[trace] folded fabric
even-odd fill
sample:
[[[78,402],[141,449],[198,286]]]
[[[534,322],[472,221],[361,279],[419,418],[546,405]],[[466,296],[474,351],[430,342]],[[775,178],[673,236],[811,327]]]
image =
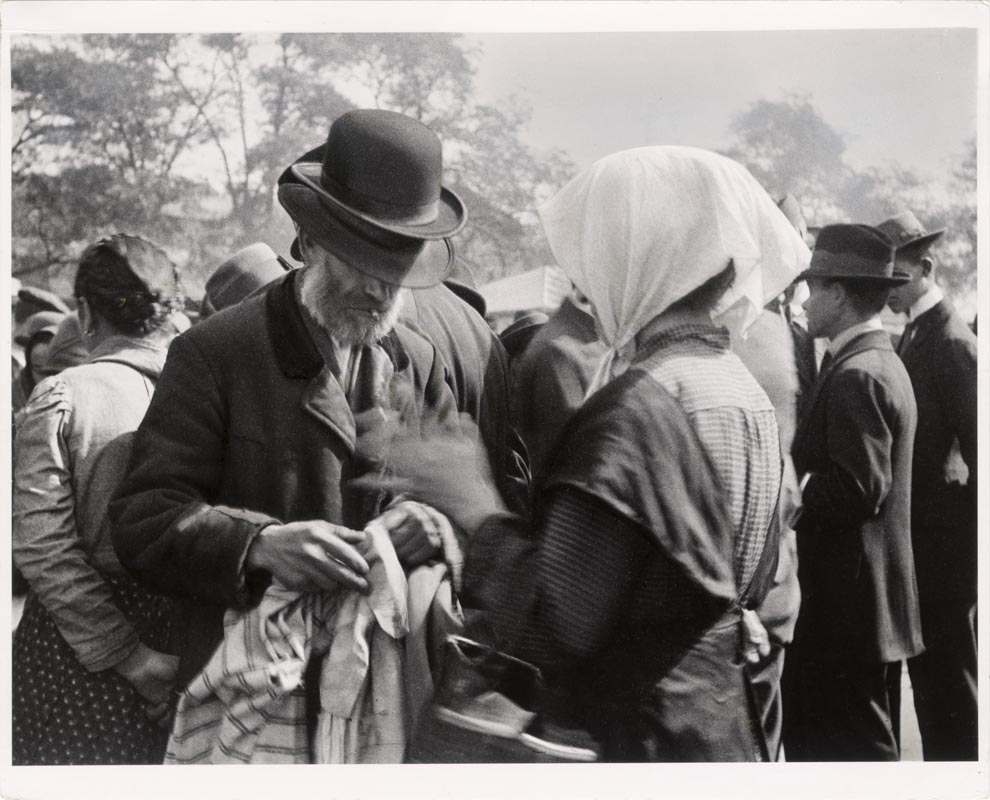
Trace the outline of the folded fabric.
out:
[[[299,594],[273,584],[254,610],[226,614],[224,642],[181,696],[166,756],[166,763],[401,763],[413,718],[429,698],[433,688],[426,636],[437,599],[447,605],[440,617],[456,627],[458,618],[444,564],[419,567],[406,579],[387,530],[376,520],[365,529],[371,540],[368,558],[370,594],[366,597],[355,592]],[[308,741],[303,680],[309,658],[325,655],[320,672],[320,714],[314,740]]]

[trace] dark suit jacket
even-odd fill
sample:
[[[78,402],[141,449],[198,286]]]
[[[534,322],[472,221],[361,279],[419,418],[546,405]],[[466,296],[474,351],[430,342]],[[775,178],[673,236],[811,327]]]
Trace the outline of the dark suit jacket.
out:
[[[566,425],[581,406],[595,370],[607,348],[598,338],[592,317],[567,298],[555,314],[536,334],[524,351],[513,361],[514,374],[510,407],[512,424],[523,440],[528,451],[534,485],[538,485],[544,476],[548,460],[552,455]]]
[[[360,529],[376,511],[344,485],[349,478],[367,470],[359,428],[338,379],[322,358],[307,329],[292,288],[298,273],[290,273],[263,293],[212,316],[173,341],[153,399],[136,435],[128,473],[110,509],[114,547],[122,563],[141,580],[159,591],[185,599],[183,619],[176,643],[181,657],[179,683],[198,673],[221,638],[224,609],[251,606],[268,586],[264,576],[246,576],[242,566],[252,540],[267,523],[319,519]],[[430,414],[443,421],[455,415],[451,393],[443,380],[443,365],[434,348],[418,334],[400,326],[380,342],[394,370],[381,401],[409,422]]]
[[[794,462],[799,474],[813,473],[803,492],[804,512],[797,526],[800,581],[803,599],[795,639],[822,661],[890,662],[913,656],[923,650],[910,531],[911,464],[917,414],[910,381],[885,332],[864,333],[848,344],[819,378],[793,445]]]
[[[523,512],[528,502],[529,472],[524,450],[511,428],[509,418],[509,363],[507,354],[497,335],[474,309],[442,284],[435,287],[409,292],[403,307],[402,318],[433,343],[444,361],[446,381],[452,390],[458,411],[468,414],[477,425],[491,462],[492,471],[506,502],[513,510]]]
[[[913,338],[898,351],[913,385],[918,411],[918,423],[914,450],[912,488],[912,535],[922,607],[948,600],[975,602],[977,591],[977,339],[946,299],[916,319]]]

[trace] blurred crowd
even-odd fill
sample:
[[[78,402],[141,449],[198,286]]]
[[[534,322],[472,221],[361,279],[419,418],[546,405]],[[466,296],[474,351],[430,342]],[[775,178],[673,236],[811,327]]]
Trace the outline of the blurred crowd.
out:
[[[274,191],[298,234],[285,258],[261,242],[239,250],[213,272],[198,305],[185,296],[180,271],[161,247],[133,233],[115,233],[84,248],[70,299],[26,286],[15,297],[13,342],[13,556],[16,594],[27,596],[13,642],[13,755],[15,764],[300,763],[521,760],[687,761],[888,761],[900,758],[900,675],[907,663],[926,761],[977,759],[976,599],[976,338],[938,286],[936,232],[906,209],[888,220],[808,228],[797,197],[771,198],[741,164],[705,149],[659,146],[617,152],[587,167],[538,210],[553,256],[574,287],[557,311],[524,313],[499,332],[487,322],[484,296],[454,250],[469,210],[442,181],[442,144],[430,129],[399,113],[358,109],[336,119],[325,142],[287,165]]]

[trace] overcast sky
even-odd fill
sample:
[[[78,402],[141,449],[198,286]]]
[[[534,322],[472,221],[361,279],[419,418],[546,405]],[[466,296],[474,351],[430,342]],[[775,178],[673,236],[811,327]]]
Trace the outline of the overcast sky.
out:
[[[712,148],[724,146],[732,116],[760,98],[779,100],[793,93],[810,96],[826,121],[846,136],[848,162],[857,167],[893,160],[922,172],[943,168],[945,157],[957,157],[976,127],[977,59],[975,31],[952,29],[852,31],[679,32],[566,34],[488,34],[469,37],[484,48],[477,79],[482,98],[491,101],[515,92],[525,97],[534,110],[529,137],[537,147],[562,146],[581,167],[614,150],[649,144],[686,144]]]

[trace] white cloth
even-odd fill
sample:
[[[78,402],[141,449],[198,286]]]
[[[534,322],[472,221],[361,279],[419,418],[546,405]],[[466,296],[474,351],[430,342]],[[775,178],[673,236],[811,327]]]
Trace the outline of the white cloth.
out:
[[[883,331],[883,325],[878,315],[865,321],[854,325],[844,330],[830,340],[828,345],[827,350],[834,357],[840,353],[843,348],[854,339],[863,334],[873,331]]]
[[[375,520],[366,529],[372,541],[369,597],[355,593],[297,593],[273,583],[257,607],[246,612],[228,611],[223,643],[181,696],[164,763],[171,764],[226,763],[401,763],[410,731],[433,690],[431,661],[437,662],[438,642],[459,627],[445,564],[423,565],[407,576],[402,571],[387,531]],[[326,652],[320,672],[320,713],[314,741],[308,741],[303,681],[309,657]]]
[[[945,298],[941,288],[934,284],[926,293],[916,300],[907,311],[908,322],[912,322],[929,310],[933,308]]]
[[[782,292],[807,265],[811,252],[775,203],[746,169],[733,160],[705,150],[676,146],[656,146],[627,150],[604,157],[580,173],[538,210],[555,260],[594,307],[600,332],[609,348],[588,394],[600,387],[619,370],[612,368],[617,358],[628,357],[635,335],[646,323],[734,262],[737,278],[714,310],[712,318],[742,336],[768,302]]]

